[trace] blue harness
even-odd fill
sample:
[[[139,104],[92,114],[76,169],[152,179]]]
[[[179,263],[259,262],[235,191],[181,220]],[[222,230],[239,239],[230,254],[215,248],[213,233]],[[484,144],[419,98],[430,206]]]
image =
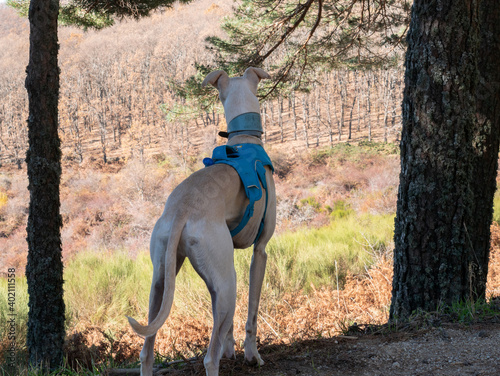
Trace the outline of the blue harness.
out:
[[[268,201],[268,192],[265,174],[266,172],[264,166],[269,166],[274,173],[272,162],[262,146],[254,144],[238,144],[231,146],[225,145],[217,147],[213,150],[212,158],[206,158],[202,161],[206,167],[220,163],[227,164],[233,167],[238,173],[245,189],[246,196],[248,197],[249,201],[242,219],[238,226],[230,231],[232,238],[236,235],[245,227],[252,216],[254,211],[254,203],[262,198],[262,193],[261,184],[266,193],[266,201],[264,214],[254,243],[259,239],[264,226],[264,222],[266,214]]]

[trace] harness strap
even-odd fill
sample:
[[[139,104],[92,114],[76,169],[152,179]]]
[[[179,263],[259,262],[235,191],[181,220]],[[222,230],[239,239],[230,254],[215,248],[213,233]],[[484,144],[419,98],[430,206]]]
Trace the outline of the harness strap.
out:
[[[262,232],[264,228],[265,220],[267,211],[268,203],[268,192],[264,166],[260,163],[259,163],[256,170],[262,185],[263,189],[265,190],[266,196],[265,204],[265,208],[261,222],[254,244],[258,241]]]
[[[266,199],[265,210],[261,222],[259,226],[259,230],[254,243],[258,240],[263,229],[264,225],[265,216],[267,211],[268,195],[267,184],[265,177],[265,169],[261,161],[255,161],[255,169],[260,182],[262,186],[266,193]],[[247,224],[250,219],[253,215],[254,209],[254,203],[260,199],[261,195],[257,200],[249,198],[249,204],[248,204],[244,214],[242,220],[237,227],[230,231],[232,237],[238,234]]]

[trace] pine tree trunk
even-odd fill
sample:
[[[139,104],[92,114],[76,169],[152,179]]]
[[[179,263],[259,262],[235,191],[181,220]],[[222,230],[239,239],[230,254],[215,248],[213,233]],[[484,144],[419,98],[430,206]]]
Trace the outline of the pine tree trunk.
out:
[[[263,136],[263,138],[264,144],[267,140],[267,119],[266,115],[267,111],[267,102],[264,102],[261,107],[262,115]]]
[[[333,144],[333,125],[331,114],[331,92],[332,88],[328,82],[326,89],[326,95],[327,95],[326,99],[327,109],[326,107],[327,115],[328,128],[329,136],[329,140],[330,148]]]
[[[356,95],[353,96],[353,101],[351,106],[349,118],[348,135],[348,139],[351,140],[352,138],[352,129],[353,113],[354,107],[356,100]]]
[[[368,141],[371,142],[372,125],[371,121],[372,111],[372,106],[370,94],[371,85],[372,85],[371,77],[371,73],[370,72],[366,74],[367,78],[367,83],[366,102],[365,123],[365,125],[368,129]]]
[[[390,319],[406,318],[417,310],[431,311],[442,305],[449,305],[458,301],[474,301],[485,297],[485,285],[488,265],[489,245],[489,227],[491,223],[493,196],[495,187],[499,124],[498,119],[498,88],[485,96],[481,102],[476,99],[481,68],[480,27],[484,30],[498,29],[499,6],[492,0],[487,1],[497,16],[482,25],[474,1],[445,0],[429,4],[417,0],[413,5],[406,58],[405,88],[403,103],[403,125],[401,145],[401,170],[395,231],[394,276]],[[496,42],[488,47],[493,50],[489,68],[497,72],[490,82],[498,82],[498,32],[490,38],[496,38]],[[480,104],[486,104],[495,110],[484,108]],[[478,107],[485,109],[482,113],[476,111]]]
[[[361,93],[361,89],[359,85],[359,83],[356,79],[356,85],[357,89],[356,90],[356,94],[358,98],[357,105],[357,112],[358,118],[357,127],[357,131],[360,132],[361,112],[361,101],[363,97]]]
[[[384,134],[384,143],[388,143],[388,120],[390,100],[392,95],[393,87],[393,81],[391,73],[387,71],[385,73],[384,86],[383,94],[384,116],[383,120]]]
[[[62,350],[65,334],[64,324],[63,273],[60,230],[61,225],[59,189],[61,170],[60,140],[58,134],[58,107],[59,85],[57,26],[59,4],[58,0],[32,0],[29,10],[30,30],[30,52],[26,83],[29,100],[29,116],[28,120],[29,148],[26,158],[28,169],[30,199],[29,214],[27,227],[28,259],[26,270],[29,298],[29,307],[27,345],[29,353],[29,360],[32,365],[54,368],[62,364],[63,358]]]
[[[498,165],[498,160],[500,132],[500,2],[496,0],[483,0],[479,8],[480,41],[478,51],[478,60],[479,80],[476,93],[476,109],[475,113],[478,125],[473,134],[473,171],[471,181],[471,188],[476,198],[474,210],[474,231],[469,234],[473,245],[478,268],[474,268],[471,277],[471,284],[476,287],[476,295],[483,297],[485,293],[486,281],[490,247],[490,229],[493,212],[493,200],[497,185],[496,180]]]

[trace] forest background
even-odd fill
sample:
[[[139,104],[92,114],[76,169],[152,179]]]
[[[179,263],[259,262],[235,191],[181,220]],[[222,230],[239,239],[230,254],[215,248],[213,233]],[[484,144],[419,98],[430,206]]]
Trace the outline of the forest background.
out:
[[[200,1],[187,6],[178,5],[173,9],[140,21],[124,21],[101,31],[84,31],[70,27],[60,28],[61,99],[60,104],[60,132],[66,176],[74,169],[82,174],[90,167],[98,166],[106,170],[129,171],[130,189],[136,191],[142,199],[155,205],[156,218],[169,192],[164,186],[146,187],[152,177],[147,164],[152,162],[163,166],[164,174],[172,167],[180,167],[183,172],[179,178],[193,170],[201,167],[200,160],[223,140],[216,133],[226,128],[221,106],[204,111],[176,95],[175,83],[182,82],[195,73],[195,62],[210,63],[211,55],[204,43],[206,36],[221,35],[220,20],[231,12],[231,2],[214,4],[209,1]],[[262,103],[265,147],[286,165],[280,173],[284,177],[299,155],[340,142],[376,141],[395,143],[398,139],[401,126],[402,68],[384,70],[351,71],[347,69],[319,74],[308,92],[297,92],[286,98],[280,95]],[[2,169],[11,171],[23,167],[27,142],[27,95],[24,86],[24,73],[28,50],[28,21],[21,19],[11,8],[3,7],[0,12],[0,162]],[[27,193],[4,179],[2,194],[5,200],[1,240],[7,249],[26,248],[22,241]],[[63,201],[63,214],[66,218],[63,240],[65,252],[71,252],[92,241],[92,231],[69,225],[72,216],[82,211],[66,208]],[[144,206],[135,206],[136,212],[120,215],[111,224],[139,221],[147,211]],[[146,247],[151,221],[135,225],[128,241],[141,233],[140,247]],[[101,213],[85,220],[100,223],[110,223],[105,217],[112,211],[105,205],[99,205]],[[103,246],[118,245],[120,241],[111,237]],[[287,199],[295,202],[308,198],[307,194]],[[346,190],[353,190],[358,183],[345,182]],[[93,181],[87,189],[98,192],[98,184]],[[319,197],[324,204],[333,207],[335,202]],[[72,190],[71,195],[77,200],[78,191]],[[79,240],[75,234],[88,234]],[[389,184],[396,185],[396,176]]]
[[[93,345],[117,361],[137,357],[139,340],[127,332],[124,342],[116,348],[104,346],[125,330],[123,315],[139,312],[144,318],[150,277],[138,268],[148,268],[146,253],[151,230],[171,190],[191,172],[202,167],[201,160],[223,141],[216,132],[226,129],[221,107],[204,111],[176,95],[175,85],[196,73],[194,62],[210,63],[213,57],[203,42],[207,36],[222,35],[220,20],[231,13],[231,1],[214,3],[203,0],[137,21],[124,21],[98,32],[65,27],[59,31],[61,76],[60,125],[64,164],[62,185],[63,253],[68,272],[67,295],[74,297],[69,310],[72,339],[68,346]],[[270,296],[264,301],[261,319],[262,336],[268,343],[333,334],[355,322],[385,323],[390,296],[392,231],[399,171],[398,143],[401,126],[402,68],[357,70],[340,69],[330,72],[318,72],[308,91],[269,99],[262,103],[266,147],[276,167],[278,203],[278,239],[269,252],[277,260],[266,276]],[[25,227],[29,195],[24,161],[27,142],[27,98],[24,82],[28,51],[28,22],[0,4],[0,250],[0,264],[15,268],[23,276],[27,250]],[[207,295],[197,295],[203,287],[192,280],[192,270],[186,272],[186,296],[196,284],[191,303],[177,302],[178,312],[189,312],[192,324],[180,334],[180,313],[160,337],[160,351],[174,359],[180,351],[196,355],[206,342],[211,320]],[[78,280],[76,276],[97,272],[97,265],[108,263],[110,254],[114,255],[116,275],[99,277],[79,306],[78,301],[89,281]],[[489,296],[500,294],[500,270],[491,266],[488,289]],[[141,286],[136,298],[126,294],[125,275]],[[240,281],[239,315],[243,317],[245,280]],[[247,256],[242,256],[238,275],[247,274]],[[496,251],[492,253],[492,266],[500,264]],[[236,326],[237,333],[244,331],[242,318]],[[298,257],[298,251],[310,256]]]

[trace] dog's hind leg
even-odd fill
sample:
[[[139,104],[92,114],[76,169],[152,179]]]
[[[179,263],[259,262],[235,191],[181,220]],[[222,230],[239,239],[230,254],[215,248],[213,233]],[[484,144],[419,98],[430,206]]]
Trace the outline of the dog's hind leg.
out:
[[[258,310],[262,285],[265,273],[267,259],[267,255],[265,251],[266,242],[262,241],[258,241],[255,246],[250,269],[250,278],[248,316],[247,322],[245,326],[246,336],[244,344],[245,359],[248,363],[262,365],[265,364],[258,352],[256,342]]]
[[[224,352],[232,356],[234,353],[234,340],[230,332],[232,328],[235,309],[236,293],[236,276],[231,256],[231,265],[227,262],[221,265],[224,270],[210,278],[206,281],[210,291],[212,299],[213,323],[213,328],[210,343],[204,361],[207,376],[214,376],[218,375],[219,363]]]
[[[213,317],[213,328],[210,343],[204,361],[207,376],[217,376],[218,374],[220,360],[223,354],[234,356],[234,340],[232,334],[233,321],[236,299],[236,275],[234,267],[234,251],[231,238],[227,227],[215,226],[209,226],[211,229],[204,228],[203,232],[195,232],[211,234],[209,240],[198,238],[195,245],[191,246],[188,256],[195,269],[205,282],[211,294]]]

